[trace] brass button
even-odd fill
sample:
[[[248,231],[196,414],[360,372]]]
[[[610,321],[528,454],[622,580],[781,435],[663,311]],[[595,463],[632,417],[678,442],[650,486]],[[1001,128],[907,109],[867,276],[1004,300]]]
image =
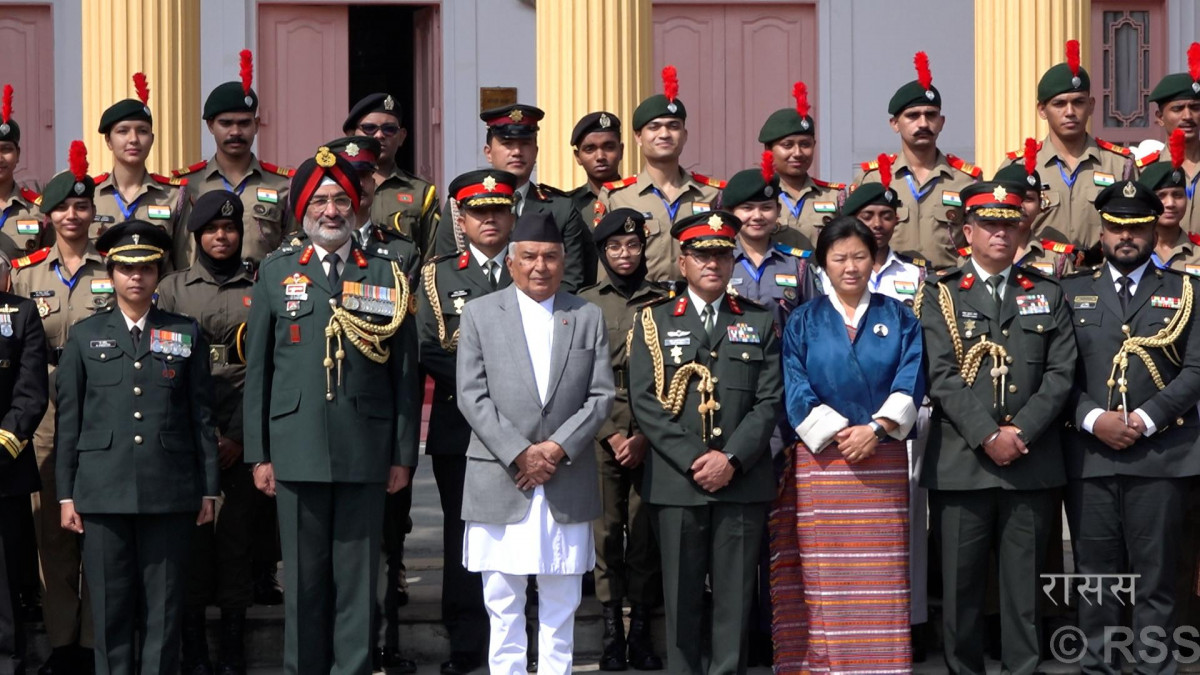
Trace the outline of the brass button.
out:
[[[722,429],[719,427],[714,427],[712,431],[712,435],[715,437],[718,437],[722,435]]]
[[[1009,355],[1007,356],[1006,357],[1006,363],[1010,364],[1014,362],[1013,356]]]
[[[173,361],[174,357],[170,355],[169,354],[166,358],[166,361],[170,362]]]
[[[1183,418],[1177,418],[1176,423],[1179,426],[1183,426],[1185,422]]]
[[[133,364],[134,368],[140,370],[142,367],[142,363],[139,361]]]
[[[1080,318],[1079,323],[1081,324],[1085,324],[1086,322],[1087,321],[1083,318]]]
[[[964,332],[964,336],[969,339],[973,337],[973,331],[968,330]]]
[[[1002,329],[1002,331],[1001,331],[1003,336],[1009,336],[1009,330],[1007,329]]]
[[[133,415],[133,416],[135,420],[139,420],[143,419],[143,414],[139,411],[135,411]]]
[[[143,443],[143,437],[140,435],[135,435],[133,441],[134,439],[134,443],[139,445]]]
[[[713,358],[717,358],[718,355],[716,351],[710,351],[710,357]]]
[[[1013,417],[1010,413],[1009,415],[1006,415],[1004,419],[1007,423],[1008,422],[1012,421]]]
[[[1014,383],[1013,385],[1009,385],[1008,389],[1010,393],[1016,393],[1018,389],[1016,385]]]
[[[741,357],[744,361],[748,361],[750,357],[748,353],[744,351],[741,355]]]
[[[100,355],[100,359],[102,360],[106,360],[107,356],[107,354],[105,353],[101,353]]]
[[[133,392],[135,396],[138,396],[142,395],[142,389],[136,386],[133,388]]]
[[[1036,331],[1041,334],[1044,330],[1043,325],[1040,325],[1040,324],[1036,326]]]
[[[1125,325],[1122,325],[1121,329],[1124,333],[1129,334],[1131,329],[1129,325],[1127,324],[1123,324]]]
[[[712,384],[716,385],[718,382],[718,378],[714,376],[711,379]]]
[[[1123,404],[1118,404],[1116,410],[1119,411],[1123,411],[1124,409]]]
[[[291,311],[290,314],[290,316],[294,317],[296,316],[296,312],[295,311]]]

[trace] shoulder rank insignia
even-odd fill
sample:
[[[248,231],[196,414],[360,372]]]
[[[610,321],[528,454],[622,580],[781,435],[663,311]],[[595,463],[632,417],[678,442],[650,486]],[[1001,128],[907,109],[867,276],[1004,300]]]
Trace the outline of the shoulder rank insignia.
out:
[[[41,205],[41,195],[35,191],[25,187],[21,187],[20,192],[21,196],[26,200],[36,205]]]
[[[1194,233],[1188,233],[1188,237],[1192,244],[1195,245],[1200,246],[1200,234]]]
[[[302,265],[307,265],[313,256],[314,254],[314,247],[310,245],[305,248],[298,261]]]
[[[819,187],[837,190],[842,190],[846,188],[846,183],[841,183],[825,181],[809,177],[815,185]]]
[[[947,160],[952,167],[977,179],[982,176],[982,169],[962,159],[950,154],[946,154]]]
[[[151,173],[150,176],[156,183],[173,186],[185,186],[188,182],[186,178],[172,177],[163,176],[159,174]]]
[[[294,170],[281,167],[277,165],[264,161],[260,160],[259,163],[265,171],[278,175],[290,178],[294,176]]]
[[[864,173],[878,169],[878,160],[872,160],[860,163],[861,168]],[[896,159],[897,155],[895,154],[888,155],[893,163]]]
[[[603,184],[603,188],[610,191],[617,190],[632,185],[637,182],[637,176],[631,176],[615,181],[607,182]]]
[[[1132,152],[1129,148],[1106,141],[1099,138],[1095,138],[1096,145],[1105,150],[1128,157],[1132,155]]]
[[[1010,151],[1006,152],[1006,157],[1011,160],[1023,159],[1025,153],[1025,149],[1023,148],[1016,151]],[[1039,151],[1042,147],[1042,142],[1038,142],[1036,147]]]
[[[99,174],[92,177],[94,182],[98,185],[99,183],[103,182],[109,178],[110,174],[107,172]]]
[[[681,295],[677,298],[673,312],[673,316],[678,317],[683,315],[686,311],[688,304],[688,295]]]
[[[1155,151],[1139,159],[1135,159],[1135,164],[1139,169],[1144,168],[1158,161],[1161,156],[1161,151]]]
[[[189,174],[194,173],[206,168],[209,160],[203,160],[201,161],[181,169],[172,170],[172,176],[181,178]]]
[[[1017,274],[1016,279],[1019,284],[1024,290],[1028,291],[1034,289],[1035,283],[1023,274]]]
[[[463,251],[458,258],[458,265],[457,267],[460,271],[468,268],[471,253],[468,251]]]
[[[962,247],[957,250],[958,255],[963,258],[968,258],[971,254],[971,249],[970,245],[965,247]]]
[[[696,172],[691,172],[691,177],[697,182],[712,187],[723,189],[727,186],[727,181],[712,178]]]
[[[353,248],[351,252],[355,262],[359,268],[368,268],[368,262],[361,249],[357,248]]]
[[[740,299],[731,295],[727,295],[726,298],[732,312],[736,315],[741,315],[745,313],[740,304]]]
[[[960,282],[959,287],[962,290],[967,290],[971,289],[975,281],[975,275],[969,272],[965,274]]]
[[[777,243],[773,246],[776,250],[782,253],[800,258],[807,258],[812,255],[812,251]]]
[[[1074,252],[1075,248],[1073,244],[1063,243],[1048,239],[1044,239],[1040,241],[1045,250],[1060,254],[1070,254]]]
[[[44,261],[48,256],[52,247],[45,247],[25,256],[13,260],[11,264],[13,269],[18,269],[30,266]]]

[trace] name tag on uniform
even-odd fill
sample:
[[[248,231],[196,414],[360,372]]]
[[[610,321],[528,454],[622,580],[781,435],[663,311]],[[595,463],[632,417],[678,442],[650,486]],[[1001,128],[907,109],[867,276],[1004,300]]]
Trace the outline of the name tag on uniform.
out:
[[[916,291],[916,284],[910,281],[896,280],[893,283],[894,290],[897,294],[906,295],[915,295]]]
[[[30,294],[30,298],[38,298],[55,297],[55,290],[33,290]]]
[[[114,292],[114,288],[111,279],[93,279],[90,284],[91,292],[94,294],[110,294]]]
[[[40,230],[40,224],[38,220],[34,219],[23,219],[16,222],[16,226],[18,234],[27,235],[36,235]]]
[[[100,340],[90,340],[89,347],[93,349],[104,349],[115,348],[117,345],[115,340],[105,339]]]
[[[943,205],[952,206],[962,206],[962,202],[960,197],[960,193],[955,191],[942,191],[942,201]]]
[[[742,343],[757,344],[762,342],[754,327],[744,323],[737,323],[727,327],[727,333],[729,341],[735,343]]]
[[[1098,304],[1098,296],[1090,296],[1080,295],[1072,298],[1072,309],[1077,310],[1092,310],[1097,308]]]
[[[740,286],[744,281],[744,279],[740,277],[735,277],[730,279],[730,285],[735,286]]]
[[[814,211],[818,213],[832,213],[836,211],[836,203],[829,201],[819,201],[814,203]]]
[[[697,202],[693,202],[693,206],[692,213],[694,214],[701,213],[705,213],[711,211],[711,205],[708,203]]]
[[[101,215],[99,214],[93,217],[93,223],[108,224],[112,224],[116,222],[115,217],[106,215]]]
[[[287,299],[302,300],[307,300],[307,295],[306,291],[307,285],[305,284],[288,284],[285,288],[285,295]]]
[[[159,206],[151,205],[147,207],[147,214],[150,219],[169,219],[171,216],[171,211],[169,206]]]
[[[775,274],[775,282],[778,286],[793,287],[797,287],[797,280],[795,275],[787,274]]]
[[[1113,185],[1116,182],[1113,174],[1098,172],[1094,172],[1093,175],[1095,185],[1105,187]]]
[[[1034,295],[1018,295],[1016,299],[1019,315],[1029,315],[1050,314],[1050,309],[1046,297],[1042,294]]]
[[[1152,296],[1151,301],[1151,307],[1173,309],[1179,309],[1181,306],[1181,299],[1177,297],[1161,296]]]
[[[680,338],[670,338],[663,340],[663,344],[665,347],[682,346],[687,346],[691,344],[691,337],[682,337]]]
[[[258,201],[274,204],[278,203],[278,191],[274,189],[260,187],[256,189],[256,197]]]
[[[970,319],[977,320],[981,317],[978,312],[967,310],[961,310],[959,313],[959,318],[966,319]]]

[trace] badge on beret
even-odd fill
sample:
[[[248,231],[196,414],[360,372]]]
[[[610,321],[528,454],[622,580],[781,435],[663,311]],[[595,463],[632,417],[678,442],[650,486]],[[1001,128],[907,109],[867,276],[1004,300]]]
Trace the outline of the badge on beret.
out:
[[[1127,198],[1133,198],[1137,195],[1137,191],[1135,186],[1133,182],[1128,182],[1125,186],[1122,191],[1122,195]]]
[[[6,135],[10,132],[11,128],[8,123],[0,124],[0,135]]]
[[[518,109],[513,109],[509,114],[510,119],[514,122],[520,122],[523,118],[523,112]]]
[[[1081,78],[1077,75],[1072,77],[1071,82],[1073,88],[1078,88],[1081,86],[1082,82]]]
[[[81,195],[86,191],[86,186],[81,182],[76,182],[73,187],[73,190],[76,195]]]
[[[392,96],[389,93],[385,98],[383,102],[384,109],[389,111],[393,110],[395,106],[395,102]]]
[[[671,113],[677,113],[678,107],[674,102],[670,102],[665,108]]]
[[[234,204],[230,201],[226,200],[223,204],[220,210],[221,215],[227,217],[231,216],[234,212]]]
[[[606,113],[602,113],[600,116],[598,121],[601,128],[608,129],[611,125],[611,119]]]
[[[926,90],[924,94],[926,99],[932,101],[935,99],[935,95],[933,91],[931,90]]]
[[[714,213],[708,220],[708,225],[711,230],[715,232],[719,232],[723,224],[721,217],[717,214]]]
[[[997,186],[993,191],[992,195],[995,200],[1002,202],[1007,198],[1008,194],[1003,186]]]
[[[627,217],[623,225],[624,232],[628,233],[632,233],[635,231],[636,225],[631,217]]]
[[[493,176],[489,175],[482,180],[482,185],[484,189],[490,192],[495,190],[497,183],[496,179]]]
[[[334,155],[327,146],[321,146],[315,156],[315,160],[318,166],[325,168],[330,168],[336,164],[336,159]]]
[[[810,124],[807,119],[802,119],[800,123],[800,127],[804,130],[808,130],[810,126]]]
[[[244,102],[247,107],[253,107],[253,98],[248,95],[244,97]]]
[[[1198,82],[1194,81],[1191,86],[1192,90],[1196,93],[1200,93],[1200,82]]]
[[[764,189],[764,195],[767,197],[772,197],[774,192],[773,186],[768,184]]]

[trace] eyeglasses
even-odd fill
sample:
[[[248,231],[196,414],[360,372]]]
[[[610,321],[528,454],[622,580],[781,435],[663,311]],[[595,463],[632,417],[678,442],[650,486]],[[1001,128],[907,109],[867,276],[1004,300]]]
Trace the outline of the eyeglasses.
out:
[[[399,131],[401,127],[397,124],[385,124],[381,125],[370,123],[364,123],[359,125],[358,129],[363,135],[372,136],[377,132],[381,131],[387,137],[394,137]]]
[[[339,212],[346,213],[352,209],[353,203],[349,197],[345,196],[339,196],[332,199],[325,197],[315,197],[310,200],[308,207],[309,210],[317,213],[324,212],[331,202]]]
[[[712,263],[723,264],[732,262],[734,257],[732,250],[727,250],[716,252],[706,252],[705,251],[688,251],[685,255],[692,258],[695,262],[701,266],[706,266]]]
[[[624,252],[633,255],[641,253],[645,246],[639,241],[634,241],[623,244],[615,242],[610,242],[605,245],[605,252],[611,255],[618,256]]]

